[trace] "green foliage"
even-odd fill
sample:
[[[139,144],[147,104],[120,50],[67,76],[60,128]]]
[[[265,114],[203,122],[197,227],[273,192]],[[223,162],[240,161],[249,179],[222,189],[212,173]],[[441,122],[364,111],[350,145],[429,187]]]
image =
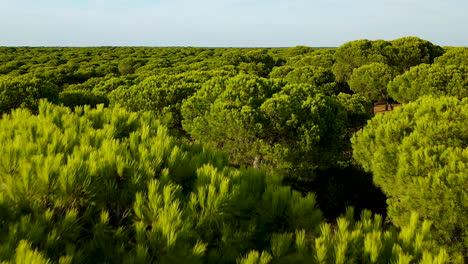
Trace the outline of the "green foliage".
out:
[[[322,93],[329,95],[335,94],[337,91],[337,87],[333,80],[335,80],[332,70],[323,68],[311,66],[306,66],[304,67],[300,67],[288,72],[284,79],[290,84],[308,84],[319,88]]]
[[[468,66],[460,65],[461,66],[435,64],[431,65],[425,64],[421,64],[412,68],[403,74],[396,77],[388,85],[388,92],[393,98],[402,103],[413,101],[424,95],[445,96],[455,96],[461,99],[461,98],[468,97]]]
[[[372,64],[365,65],[358,68],[354,69],[348,83],[352,91],[362,95],[373,101],[385,101],[388,105],[390,101],[389,96],[387,92],[387,85],[393,78],[395,74],[392,68],[386,64],[380,63],[370,63]]]
[[[125,58],[121,60],[118,65],[118,69],[120,74],[123,75],[133,74],[138,67],[140,67],[143,61],[141,60],[136,59],[132,58]]]
[[[332,224],[325,223],[321,225],[319,234],[314,236],[302,230],[291,233],[274,234],[271,239],[271,255],[263,251],[261,257],[258,251],[252,251],[236,263],[312,263],[316,264],[323,263],[419,263],[423,264],[430,263],[462,263],[461,259],[450,259],[444,248],[434,248],[431,239],[431,223],[427,221],[418,221],[418,214],[412,214],[410,222],[399,230],[392,227],[386,229],[379,215],[373,215],[368,211],[363,211],[358,222],[353,219],[354,210],[349,209],[344,216],[340,217]]]
[[[405,37],[397,39],[391,41],[392,47],[394,47],[395,51],[392,64],[396,66],[399,70],[399,72],[403,72],[409,70],[411,67],[416,66],[422,63],[431,64],[434,60],[436,58],[442,55],[445,51],[439,46],[435,45],[430,42],[426,40],[421,39],[417,37]]]
[[[234,156],[246,160],[254,158],[260,150],[262,143],[256,138],[258,134],[262,133],[261,116],[258,109],[265,100],[281,89],[282,82],[264,79],[249,75],[240,75],[232,78],[215,78],[206,83],[194,96],[185,101],[182,107],[182,114],[184,119],[182,123],[185,130],[192,136],[205,142],[213,144],[229,152]]]
[[[363,39],[364,40],[359,40],[348,42],[339,47],[334,54],[335,63],[332,68],[337,81],[342,82],[346,82],[349,80],[354,69],[367,64],[375,62],[384,63],[388,63],[390,54],[392,54],[393,50],[390,43],[382,40],[374,41]]]
[[[270,254],[266,252],[262,252],[261,256],[257,251],[250,251],[246,256],[242,258],[237,260],[237,263],[240,264],[268,264],[270,263],[272,258]]]
[[[276,65],[275,61],[268,53],[267,49],[256,49],[258,50],[253,50],[246,53],[242,56],[244,57],[243,62],[238,65],[239,70],[243,71],[248,74],[253,74],[264,77],[267,77],[272,68]]]
[[[233,65],[238,71],[242,73],[264,77],[268,76],[274,66],[276,66],[276,61],[273,57],[268,54],[268,50],[264,49],[238,49],[232,49],[222,54],[223,65]]]
[[[118,77],[114,74],[109,74],[103,77],[94,77],[89,79],[82,83],[69,85],[64,88],[64,91],[87,90],[86,91],[101,93],[108,93],[112,91],[121,86],[130,86],[132,83],[131,78],[127,76],[123,77]]]
[[[348,42],[339,47],[334,54],[335,63],[333,66],[333,71],[338,82],[348,82],[352,74],[354,69],[372,63],[383,63],[396,68],[397,72],[401,73],[410,69],[410,67],[418,65],[422,63],[432,63],[436,57],[440,56],[444,53],[442,48],[427,41],[416,37],[406,37],[390,41],[378,40],[372,41],[364,39]]]
[[[414,100],[423,94],[466,96],[466,48],[451,48],[441,57],[441,48],[414,36],[391,41],[354,40],[336,49],[317,49],[301,46],[290,48],[157,48],[135,47],[51,48],[0,47],[0,113],[11,113],[0,120],[0,263],[353,263],[446,263],[448,255],[433,246],[430,237],[435,237],[440,245],[450,245],[450,261],[456,263],[456,252],[466,250],[463,210],[464,185],[463,178],[466,161],[463,150],[443,153],[443,138],[465,147],[466,128],[433,129],[435,139],[414,135],[423,140],[424,153],[406,146],[396,151],[391,147],[384,153],[403,165],[400,173],[427,173],[437,180],[419,179],[417,184],[407,179],[378,184],[390,197],[391,219],[402,229],[397,230],[368,215],[355,222],[350,213],[335,221],[347,205],[355,205],[358,211],[367,207],[386,216],[385,208],[379,205],[387,198],[371,183],[371,173],[364,173],[352,158],[350,137],[372,117],[372,95],[385,93],[390,72],[404,73],[388,86],[404,102]],[[420,218],[435,220],[433,229],[410,214],[410,210],[418,211]],[[161,122],[183,135],[182,139],[172,138]],[[367,89],[354,95],[348,86],[348,81]],[[38,104],[40,97],[70,108]],[[383,158],[367,144],[370,160]],[[439,116],[417,123],[421,131]],[[324,224],[316,203],[322,208],[330,224]],[[385,129],[375,138],[388,136],[395,130]],[[204,145],[225,150],[225,154],[207,150]],[[443,202],[436,206],[421,201],[434,201],[440,198]],[[411,122],[421,119],[420,114],[406,118]],[[268,173],[258,168],[242,168],[250,165],[267,168]],[[465,118],[465,114],[440,120]]]
[[[285,49],[284,52],[285,57],[293,57],[297,56],[306,55],[314,52],[315,51],[313,48],[305,46],[295,46],[297,47],[293,47]]]
[[[273,142],[273,149],[264,155],[276,161],[280,167],[284,166],[293,170],[297,177],[301,177],[303,173],[310,175],[315,168],[325,168],[334,164],[341,150],[347,116],[343,107],[336,98],[319,93],[314,87],[306,85],[288,85],[268,99],[261,105],[260,110],[266,120],[264,134],[259,136],[266,136],[268,141]]]
[[[270,73],[269,76],[271,78],[284,78],[291,72],[296,68],[289,66],[280,66],[278,67],[274,67]]]
[[[331,69],[335,61],[333,57],[335,50],[333,49],[320,49],[311,53],[299,56],[296,56],[287,58],[287,65],[298,67],[307,66],[313,66]]]
[[[24,240],[21,240],[18,245],[14,258],[14,262],[12,263],[19,264],[50,264],[51,262],[45,258],[42,254],[35,250],[31,249],[31,244]],[[62,258],[60,262],[61,263],[68,263],[65,258]],[[2,264],[8,264],[13,262],[2,262]]]
[[[235,163],[259,165],[259,163],[272,164],[278,168],[294,168],[299,178],[299,171],[304,171],[321,166],[327,166],[335,157],[338,152],[346,117],[346,113],[335,98],[318,93],[313,86],[301,84],[282,87],[282,83],[275,80],[269,80],[246,75],[229,78],[223,78],[215,79],[207,83],[192,97],[187,100],[182,106],[183,124],[184,129],[193,137],[229,152]]]
[[[273,256],[277,258],[284,256],[287,254],[292,243],[292,235],[294,234],[289,233],[286,233],[282,234],[274,234],[271,239],[271,248]]]
[[[6,76],[4,77],[0,76],[0,114],[7,113],[13,109],[20,107],[24,107],[33,110],[37,110],[38,102],[40,98],[45,98],[53,102],[57,102],[58,92],[58,88],[44,78],[27,75],[14,77]]]
[[[78,106],[74,111],[42,102],[37,116],[25,110],[15,110],[0,120],[0,139],[3,146],[0,150],[0,210],[0,261],[24,261],[28,263],[63,263],[169,263],[231,263],[251,250],[261,251],[269,246],[271,236],[276,232],[293,232],[298,229],[313,233],[322,221],[321,212],[316,208],[314,195],[303,196],[287,187],[278,184],[281,180],[266,176],[265,171],[249,168],[240,170],[228,167],[225,155],[206,150],[199,144],[186,145],[169,136],[166,128],[160,125],[150,113],[130,113],[120,108],[106,109],[101,105],[94,109]],[[265,264],[269,258],[266,252],[258,260]]]
[[[107,106],[110,103],[105,94],[99,93],[95,93],[85,90],[74,90],[70,91],[64,91],[59,94],[59,103],[63,105],[68,107],[73,108],[77,106],[89,105],[95,107],[99,104],[103,104]]]
[[[110,93],[109,95],[111,103],[120,105],[132,111],[152,111],[161,116],[171,116],[176,127],[180,127],[181,118],[180,115],[180,108],[183,100],[187,98],[200,89],[202,84],[214,76],[221,75],[229,75],[229,73],[222,71],[214,71],[212,72],[187,72],[183,74],[175,75],[161,75],[149,77],[137,84],[132,86],[121,86]]]
[[[351,95],[350,94],[340,93],[337,97],[341,104],[345,109],[347,113],[347,120],[348,124],[347,127],[352,129],[359,128],[366,124],[367,120],[371,119],[373,115],[373,106],[372,102],[368,98],[364,96],[359,94],[355,94]]]
[[[114,75],[109,75],[105,77],[111,77],[109,78],[101,81],[95,85],[92,89],[94,92],[109,93],[118,88],[121,86],[130,86],[131,82],[131,81],[121,77],[114,77]]]
[[[466,212],[468,211],[467,181],[468,171],[468,137],[466,131],[468,131],[468,99],[459,100],[452,97],[442,97],[437,99],[432,97],[423,97],[396,110],[391,114],[375,116],[363,130],[359,131],[352,140],[355,158],[367,170],[373,172],[375,183],[380,186],[388,198],[388,213],[393,223],[403,226],[410,221],[410,211],[418,212],[421,218],[431,220],[434,225],[434,235],[440,245],[447,245],[452,253],[458,252],[467,257],[468,239],[468,220]]]
[[[448,49],[442,56],[436,58],[434,61],[435,64],[448,65],[454,65],[459,66],[463,65],[467,66],[468,64],[468,47],[456,47]]]
[[[0,66],[0,74],[6,74],[13,71],[17,70],[22,66],[24,65],[24,62],[20,61],[10,61],[6,63],[5,63]]]

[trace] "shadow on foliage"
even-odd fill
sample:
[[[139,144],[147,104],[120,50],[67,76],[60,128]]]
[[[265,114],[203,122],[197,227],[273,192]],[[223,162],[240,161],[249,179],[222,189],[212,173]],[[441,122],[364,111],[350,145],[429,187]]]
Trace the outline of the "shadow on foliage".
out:
[[[355,208],[355,219],[359,218],[362,210],[367,209],[374,213],[379,214],[385,219],[387,214],[386,211],[386,197],[380,189],[372,183],[372,174],[365,172],[358,167],[352,165],[345,167],[335,167],[324,170],[317,171],[313,181],[291,179],[285,178],[285,184],[290,185],[295,189],[303,193],[314,192],[316,195],[317,202],[325,217],[330,221],[345,213],[347,207],[351,206]]]
[[[72,91],[64,91],[59,94],[59,101],[61,104],[70,108],[73,108],[77,106],[89,105],[94,108],[99,104],[103,104],[107,107],[109,105],[109,101],[105,94],[96,94],[92,92],[84,90],[74,90]]]

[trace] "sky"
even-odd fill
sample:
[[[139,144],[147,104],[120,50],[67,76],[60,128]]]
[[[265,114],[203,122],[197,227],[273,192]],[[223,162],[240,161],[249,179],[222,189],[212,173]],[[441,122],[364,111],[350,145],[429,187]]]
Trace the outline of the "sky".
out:
[[[0,46],[188,46],[211,47],[288,47],[302,45],[316,47],[336,47],[348,41],[360,39],[379,39],[390,40],[406,36],[416,36],[442,46],[468,46],[468,0],[195,0],[22,0],[0,0]]]

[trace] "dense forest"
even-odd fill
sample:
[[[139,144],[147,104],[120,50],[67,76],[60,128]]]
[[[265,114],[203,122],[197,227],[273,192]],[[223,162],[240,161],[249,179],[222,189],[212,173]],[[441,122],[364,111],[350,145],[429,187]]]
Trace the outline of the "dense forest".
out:
[[[441,47],[415,36],[391,40],[355,40],[335,48],[314,48],[303,46],[288,48],[91,47],[83,48],[37,47],[0,47],[0,263],[226,263],[249,264],[302,263],[465,263],[468,259],[468,47]],[[374,113],[374,105],[385,105],[385,114]]]

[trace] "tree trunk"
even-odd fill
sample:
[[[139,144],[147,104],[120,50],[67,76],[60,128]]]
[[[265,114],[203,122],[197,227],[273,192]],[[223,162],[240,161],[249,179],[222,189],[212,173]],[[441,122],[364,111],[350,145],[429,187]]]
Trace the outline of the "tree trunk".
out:
[[[260,168],[260,158],[259,156],[255,156],[253,163],[253,167],[256,168]]]
[[[392,104],[388,101],[386,101],[386,109],[384,110],[389,111],[389,106],[392,111],[393,109],[393,104]]]

